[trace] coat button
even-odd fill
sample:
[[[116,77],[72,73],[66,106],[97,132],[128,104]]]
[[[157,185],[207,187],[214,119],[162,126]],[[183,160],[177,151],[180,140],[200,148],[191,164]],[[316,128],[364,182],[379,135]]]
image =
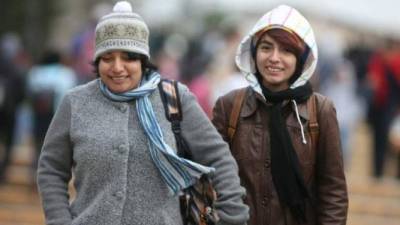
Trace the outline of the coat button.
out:
[[[125,153],[127,148],[126,147],[125,145],[120,145],[118,148],[119,153],[121,154]]]
[[[120,104],[119,109],[122,113],[125,113],[127,110],[127,106],[123,105],[121,105]]]
[[[123,195],[122,191],[118,191],[116,192],[115,192],[114,196],[115,196],[118,201],[119,199],[119,201],[123,199],[124,196]]]
[[[270,160],[266,160],[264,166],[266,167],[264,168],[269,168],[270,166]]]
[[[262,205],[265,206],[267,205],[269,201],[267,196],[264,196],[262,201]]]

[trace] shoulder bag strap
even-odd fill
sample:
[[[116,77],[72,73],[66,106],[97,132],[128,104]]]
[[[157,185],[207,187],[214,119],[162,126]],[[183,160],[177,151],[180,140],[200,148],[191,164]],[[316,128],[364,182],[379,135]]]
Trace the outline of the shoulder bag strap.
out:
[[[313,96],[312,94],[307,102],[307,109],[309,113],[309,119],[310,117],[309,124],[309,128],[311,137],[312,145],[316,148],[318,144],[319,132],[318,118],[317,104],[316,97],[313,93]]]
[[[234,99],[233,107],[230,114],[229,120],[228,131],[229,143],[231,143],[233,139],[234,135],[236,131],[237,124],[241,109],[244,99],[247,89],[248,88],[244,88],[236,92]]]
[[[178,88],[177,86],[178,82],[174,80],[164,79],[162,79],[159,84],[158,86],[160,91],[161,98],[165,109],[166,117],[170,122],[176,121],[180,122],[182,119],[181,106]]]
[[[180,123],[182,120],[183,115],[182,114],[181,105],[178,88],[178,82],[174,80],[162,79],[158,85],[160,92],[161,98],[164,106],[166,117],[171,123],[171,129],[174,134],[176,142],[177,148],[177,154],[182,157],[187,158],[191,158],[190,153],[188,150],[188,146],[187,144],[181,135],[181,128]]]

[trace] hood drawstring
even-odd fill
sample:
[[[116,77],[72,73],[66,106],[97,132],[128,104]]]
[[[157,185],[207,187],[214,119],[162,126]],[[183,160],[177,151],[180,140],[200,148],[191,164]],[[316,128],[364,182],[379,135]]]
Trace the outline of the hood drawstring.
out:
[[[307,142],[305,138],[304,129],[302,124],[300,118],[298,110],[297,104],[295,100],[292,100],[293,103],[295,107],[296,117],[300,126],[301,130],[302,140],[303,144],[307,144]]]

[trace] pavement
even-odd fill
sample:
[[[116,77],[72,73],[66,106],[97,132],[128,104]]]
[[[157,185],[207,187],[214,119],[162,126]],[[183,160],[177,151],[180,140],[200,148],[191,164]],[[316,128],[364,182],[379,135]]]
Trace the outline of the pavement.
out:
[[[370,177],[371,172],[370,159],[371,144],[369,131],[365,125],[361,124],[357,129],[357,131],[352,139],[352,156],[350,162],[346,167],[346,174],[349,191],[349,206],[348,225],[400,225],[400,181],[394,178],[395,161],[393,155],[388,155],[388,160],[384,177],[378,180]],[[39,225],[44,224],[44,217],[36,187],[31,178],[30,163],[33,153],[29,140],[14,149],[12,164],[7,173],[7,182],[0,186],[0,225]]]

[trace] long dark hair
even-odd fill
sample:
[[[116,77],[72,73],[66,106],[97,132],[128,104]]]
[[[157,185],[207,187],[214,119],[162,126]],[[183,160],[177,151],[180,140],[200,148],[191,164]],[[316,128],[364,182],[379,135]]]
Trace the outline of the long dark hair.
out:
[[[156,71],[158,70],[157,66],[156,66],[151,62],[150,61],[148,57],[142,54],[138,53],[124,51],[127,55],[129,60],[140,60],[143,76],[148,76],[152,71]],[[99,65],[101,57],[98,57],[91,63],[93,67],[93,73],[98,77],[100,77],[99,72]]]

